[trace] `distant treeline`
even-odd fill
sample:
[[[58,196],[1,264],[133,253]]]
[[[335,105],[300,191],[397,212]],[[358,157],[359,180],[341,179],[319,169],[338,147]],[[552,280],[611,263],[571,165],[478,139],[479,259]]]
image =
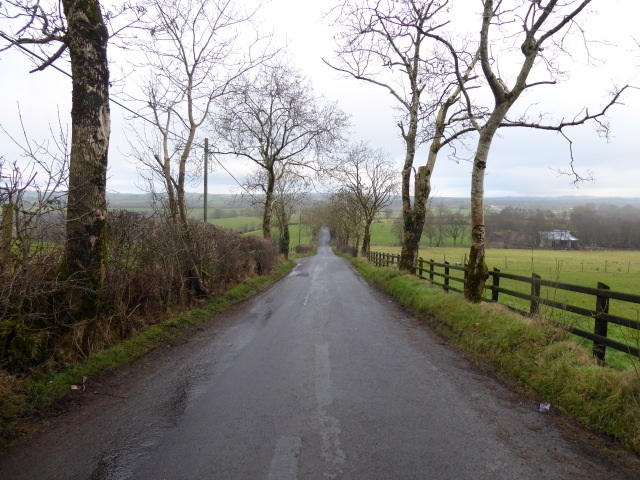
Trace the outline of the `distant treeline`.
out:
[[[630,205],[624,206],[588,204],[576,207],[568,211],[556,212],[549,210],[531,210],[522,208],[506,207],[497,212],[489,212],[486,221],[487,235],[491,246],[507,248],[539,246],[540,232],[556,230],[566,230],[579,239],[581,248],[640,249],[640,208]]]

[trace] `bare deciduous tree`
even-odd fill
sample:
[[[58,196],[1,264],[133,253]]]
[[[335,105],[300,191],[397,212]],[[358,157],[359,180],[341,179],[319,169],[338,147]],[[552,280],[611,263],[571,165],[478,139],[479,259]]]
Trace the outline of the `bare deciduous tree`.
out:
[[[298,174],[295,170],[282,172],[279,171],[286,166],[278,164],[275,168],[277,180],[274,187],[273,196],[273,210],[274,214],[273,223],[278,228],[278,236],[277,240],[282,254],[288,256],[290,242],[289,223],[294,212],[298,211],[307,203],[311,186],[310,180],[307,176]],[[251,204],[258,207],[264,213],[267,196],[266,191],[268,183],[266,170],[258,167],[248,175],[242,185],[243,189],[243,195],[249,196]]]
[[[320,168],[321,156],[340,141],[347,123],[347,117],[334,103],[327,103],[320,97],[315,96],[310,83],[299,71],[283,63],[262,66],[257,75],[245,78],[242,84],[221,103],[221,115],[214,122],[219,154],[232,155],[249,160],[265,171],[263,223],[263,234],[265,239],[271,239],[271,219],[275,197],[274,190],[282,175],[295,170],[298,175],[311,174]]]
[[[354,257],[359,252],[365,220],[363,213],[354,194],[349,190],[344,188],[330,195],[327,206],[328,212],[326,219],[326,224],[330,229],[333,237],[343,244],[352,246]]]
[[[448,223],[447,228],[447,235],[453,239],[453,244],[456,245],[458,238],[462,238],[465,233],[468,229],[469,222],[467,217],[466,217],[460,212],[456,212],[449,215]]]
[[[595,114],[590,114],[588,110],[569,121],[561,121],[553,125],[547,125],[522,118],[512,121],[507,118],[507,114],[525,90],[542,85],[555,84],[560,73],[557,54],[563,52],[563,43],[571,33],[584,34],[576,20],[585,10],[592,0],[514,2],[505,0],[483,0],[483,11],[480,34],[480,63],[483,76],[490,88],[494,103],[483,124],[476,123],[479,137],[473,162],[471,193],[471,235],[472,243],[469,258],[465,297],[476,302],[480,301],[488,274],[488,269],[484,260],[486,240],[484,213],[484,177],[491,144],[499,128],[518,126],[556,131],[562,133],[565,128],[586,123],[593,120],[606,132],[609,128],[601,119],[610,107],[618,102],[619,97],[626,87],[616,90],[607,105]],[[509,37],[511,45],[519,44],[520,62],[514,62],[513,52],[503,52],[510,56],[502,62],[499,54],[491,48],[492,35],[496,30],[503,39]],[[541,70],[546,67],[546,79],[531,81],[529,78],[535,64],[540,64]],[[510,78],[501,79],[501,73],[513,72],[511,86],[506,86]]]
[[[142,19],[138,27],[142,33],[132,43],[145,54],[146,60],[139,65],[148,72],[139,98],[133,100],[143,104],[140,113],[153,124],[152,131],[134,130],[136,147],[134,155],[148,174],[147,183],[153,191],[159,182],[166,193],[158,197],[166,207],[169,221],[182,226],[186,252],[189,244],[188,214],[185,194],[190,172],[198,176],[199,156],[194,155],[194,146],[198,143],[198,130],[209,117],[215,101],[228,93],[240,77],[268,57],[263,48],[265,39],[251,32],[252,20],[255,11],[245,11],[238,3],[227,0],[184,0],[177,2],[165,0],[153,0],[149,6],[147,16]],[[187,259],[192,288],[201,296],[207,295],[198,266],[189,255]]]
[[[144,117],[152,120],[153,131],[146,136],[138,135],[137,142],[142,145],[135,155],[145,170],[151,173],[152,181],[159,181],[166,192],[168,213],[172,221],[186,223],[188,216],[184,190],[189,178],[189,168],[199,167],[193,149],[196,144],[198,130],[209,117],[215,100],[229,93],[235,81],[266,58],[265,51],[254,52],[265,40],[257,36],[243,43],[244,38],[249,36],[254,11],[245,11],[231,0],[182,0],[177,2],[165,0],[154,0],[149,4],[147,16],[139,23],[140,34],[133,44],[145,54],[146,60],[137,66],[146,70],[146,79],[141,88],[141,97],[136,100],[144,105],[140,110]]]
[[[403,226],[403,238],[400,268],[410,272],[415,268],[431,187],[431,179],[438,154],[442,148],[473,129],[467,118],[467,111],[460,102],[461,86],[469,80],[477,56],[456,52],[451,43],[437,33],[447,22],[443,18],[449,7],[449,0],[365,1],[345,0],[339,8],[336,22],[340,29],[337,38],[337,64],[326,63],[333,68],[354,78],[387,89],[397,102],[399,114],[398,126],[405,145],[405,159],[401,174],[401,187]],[[428,158],[424,165],[414,169],[417,147],[429,142]]]
[[[72,81],[71,142],[67,207],[67,241],[63,275],[71,279],[76,287],[71,295],[72,317],[75,321],[95,319],[99,312],[99,298],[105,276],[106,260],[105,226],[106,220],[106,181],[107,159],[110,131],[109,86],[109,71],[107,57],[108,32],[99,0],[74,1],[66,0],[46,6],[37,1],[14,0],[3,3],[1,16],[18,25],[10,46],[31,44],[43,48],[46,58],[34,71],[46,68],[65,54],[69,54]]]
[[[289,224],[295,211],[301,211],[302,207],[308,202],[311,185],[308,177],[299,175],[295,172],[289,172],[282,176],[275,188],[274,195],[274,210],[276,222],[275,222],[279,232],[278,242],[281,252],[287,259],[290,247],[290,237]],[[302,228],[301,223],[298,228]]]
[[[341,183],[343,189],[350,193],[355,203],[354,207],[360,209],[363,222],[362,255],[369,253],[371,238],[371,225],[380,211],[393,202],[399,183],[398,176],[392,164],[388,159],[388,155],[381,149],[373,149],[366,144],[362,142],[350,147],[340,159],[339,163],[332,172],[332,177]]]

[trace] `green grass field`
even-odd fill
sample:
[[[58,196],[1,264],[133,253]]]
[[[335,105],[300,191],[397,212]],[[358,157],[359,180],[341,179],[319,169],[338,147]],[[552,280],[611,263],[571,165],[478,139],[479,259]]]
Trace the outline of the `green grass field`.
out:
[[[245,234],[262,236],[262,219],[259,217],[235,217],[237,218],[219,219],[210,220],[211,223],[241,232]],[[290,247],[293,248],[299,244],[306,244],[310,243],[310,228],[304,225],[300,231],[300,225],[294,224],[289,226],[290,240]],[[272,228],[273,238],[277,238],[279,234],[277,228]],[[298,218],[295,214],[290,221],[297,222]]]
[[[486,253],[487,263],[490,269],[497,268],[502,272],[530,277],[533,272],[547,280],[597,288],[598,281],[608,285],[611,290],[640,295],[640,252],[626,251],[564,251],[542,250],[490,249]],[[546,287],[541,288],[541,297],[560,302],[595,310],[595,297]],[[440,248],[421,248],[420,255],[425,259],[432,259],[438,262],[465,263],[469,252],[468,248],[438,247]],[[545,317],[588,331],[593,331],[594,322],[591,318],[582,317],[560,310],[542,306],[541,314]],[[609,337],[636,347],[640,347],[640,332],[615,325],[609,325]],[[633,320],[640,320],[640,305],[612,300],[610,306],[610,313]],[[627,356],[608,348],[607,353],[607,361],[615,365],[628,368],[631,364]],[[500,287],[530,295],[530,285],[507,279],[501,279]],[[529,305],[528,301],[505,295],[500,295],[500,302],[518,309],[528,311]],[[399,253],[399,247],[388,247],[378,246],[374,250],[392,253]],[[581,343],[590,344],[588,340],[579,339]],[[451,284],[461,289],[461,284]]]
[[[222,227],[239,231],[243,233],[261,230],[262,226],[262,219],[258,217],[234,217],[236,218],[212,219],[208,222]]]
[[[377,245],[381,245],[396,246],[400,244],[400,240],[398,234],[394,232],[394,220],[380,220],[373,223],[371,227],[372,244]],[[457,244],[468,245],[468,235],[464,235],[462,239],[458,238],[457,240]],[[454,246],[452,237],[444,238],[444,245],[453,247]],[[426,234],[421,237],[421,245],[429,246],[429,240]]]

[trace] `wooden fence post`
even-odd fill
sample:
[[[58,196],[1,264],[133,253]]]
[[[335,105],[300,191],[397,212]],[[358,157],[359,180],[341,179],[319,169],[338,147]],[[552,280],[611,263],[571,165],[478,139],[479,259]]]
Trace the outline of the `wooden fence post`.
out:
[[[540,284],[534,281],[541,278],[538,274],[532,273],[531,294],[530,315],[539,314],[539,308],[540,302],[539,304],[540,291],[541,289]]]
[[[499,288],[500,284],[500,277],[496,274],[500,273],[500,269],[494,268],[492,274],[491,272],[492,279],[492,283],[494,288],[492,291],[492,298],[491,298],[493,302],[498,302],[499,294],[498,290],[497,292],[497,288]]]
[[[445,260],[444,263],[446,265],[444,269],[445,276],[444,279],[444,288],[445,292],[448,292],[449,290],[448,285],[449,287],[449,280],[448,275],[449,277],[449,271],[450,271],[448,266],[449,264],[449,262]]]
[[[608,328],[608,324],[607,320],[599,318],[599,316],[596,316],[595,321],[594,333],[600,336],[607,337]],[[597,315],[609,312],[609,298],[607,297],[598,295],[596,298],[596,309]],[[601,361],[604,361],[606,352],[606,345],[594,341],[593,350],[593,355]],[[608,285],[598,282],[597,287],[598,289],[607,290],[611,290]]]
[[[463,271],[463,288],[462,286],[463,292],[466,288],[468,273],[468,268],[465,268]],[[466,267],[466,264],[460,264],[462,265]]]
[[[424,271],[424,261],[422,257],[419,257],[418,264],[418,276],[420,279],[424,279],[423,273]]]
[[[430,262],[430,266],[429,271],[430,269],[429,277],[431,282],[433,282],[434,276],[434,263],[435,263],[433,259],[430,259],[429,262]]]

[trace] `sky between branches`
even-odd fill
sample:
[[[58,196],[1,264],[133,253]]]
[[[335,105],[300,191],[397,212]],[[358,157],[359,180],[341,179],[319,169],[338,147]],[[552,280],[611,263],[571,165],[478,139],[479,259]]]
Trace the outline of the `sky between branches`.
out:
[[[567,142],[555,133],[518,129],[503,130],[493,146],[487,170],[486,196],[549,196],[574,195],[640,197],[640,136],[638,132],[638,113],[640,109],[640,91],[632,90],[623,96],[624,105],[615,106],[609,116],[612,132],[609,142],[599,137],[593,126],[579,127],[568,132],[572,140],[576,167],[581,174],[591,173],[596,181],[575,187],[569,177],[557,175],[557,169],[568,169],[569,151]],[[333,58],[332,28],[321,17],[331,3],[294,0],[273,0],[261,11],[262,31],[273,31],[275,44],[288,43],[289,56],[298,68],[312,80],[316,92],[337,103],[351,117],[353,141],[367,141],[373,148],[384,147],[399,167],[403,158],[403,145],[395,125],[392,96],[382,89],[340,76],[321,61]],[[636,25],[640,12],[640,3],[634,0],[595,0],[592,5],[597,12],[589,14],[585,26],[590,39],[608,42],[590,44],[591,51],[600,61],[589,67],[581,48],[576,50],[573,64],[563,63],[571,78],[561,85],[540,87],[517,103],[520,109],[535,102],[536,111],[554,114],[561,112],[568,117],[587,104],[594,111],[607,101],[607,93],[614,83],[640,85],[640,48],[634,41],[640,34]],[[15,136],[20,136],[18,104],[28,135],[45,140],[49,135],[49,124],[57,129],[58,111],[64,129],[69,122],[71,82],[69,78],[53,70],[29,74],[32,65],[25,56],[15,51],[0,53],[0,88],[3,93],[0,123]],[[135,165],[127,157],[129,146],[126,140],[126,112],[116,105],[112,105],[112,130],[108,187],[111,192],[141,192]],[[469,193],[470,162],[449,160],[443,151],[433,177],[434,196],[439,197],[467,197]],[[209,193],[237,192],[237,183],[227,172],[219,168],[209,176]],[[19,153],[4,134],[0,131],[0,152],[8,161],[19,157]],[[246,163],[229,161],[226,168],[239,180],[247,170]],[[459,19],[462,27],[473,31],[475,13],[465,8],[464,18]],[[453,0],[454,8],[474,6],[479,11],[480,1]],[[115,62],[122,61],[122,53],[111,48],[109,57]],[[418,152],[418,165],[426,162],[426,148]],[[188,190],[202,192],[202,183],[195,182]],[[470,158],[471,153],[459,150],[460,157]]]

